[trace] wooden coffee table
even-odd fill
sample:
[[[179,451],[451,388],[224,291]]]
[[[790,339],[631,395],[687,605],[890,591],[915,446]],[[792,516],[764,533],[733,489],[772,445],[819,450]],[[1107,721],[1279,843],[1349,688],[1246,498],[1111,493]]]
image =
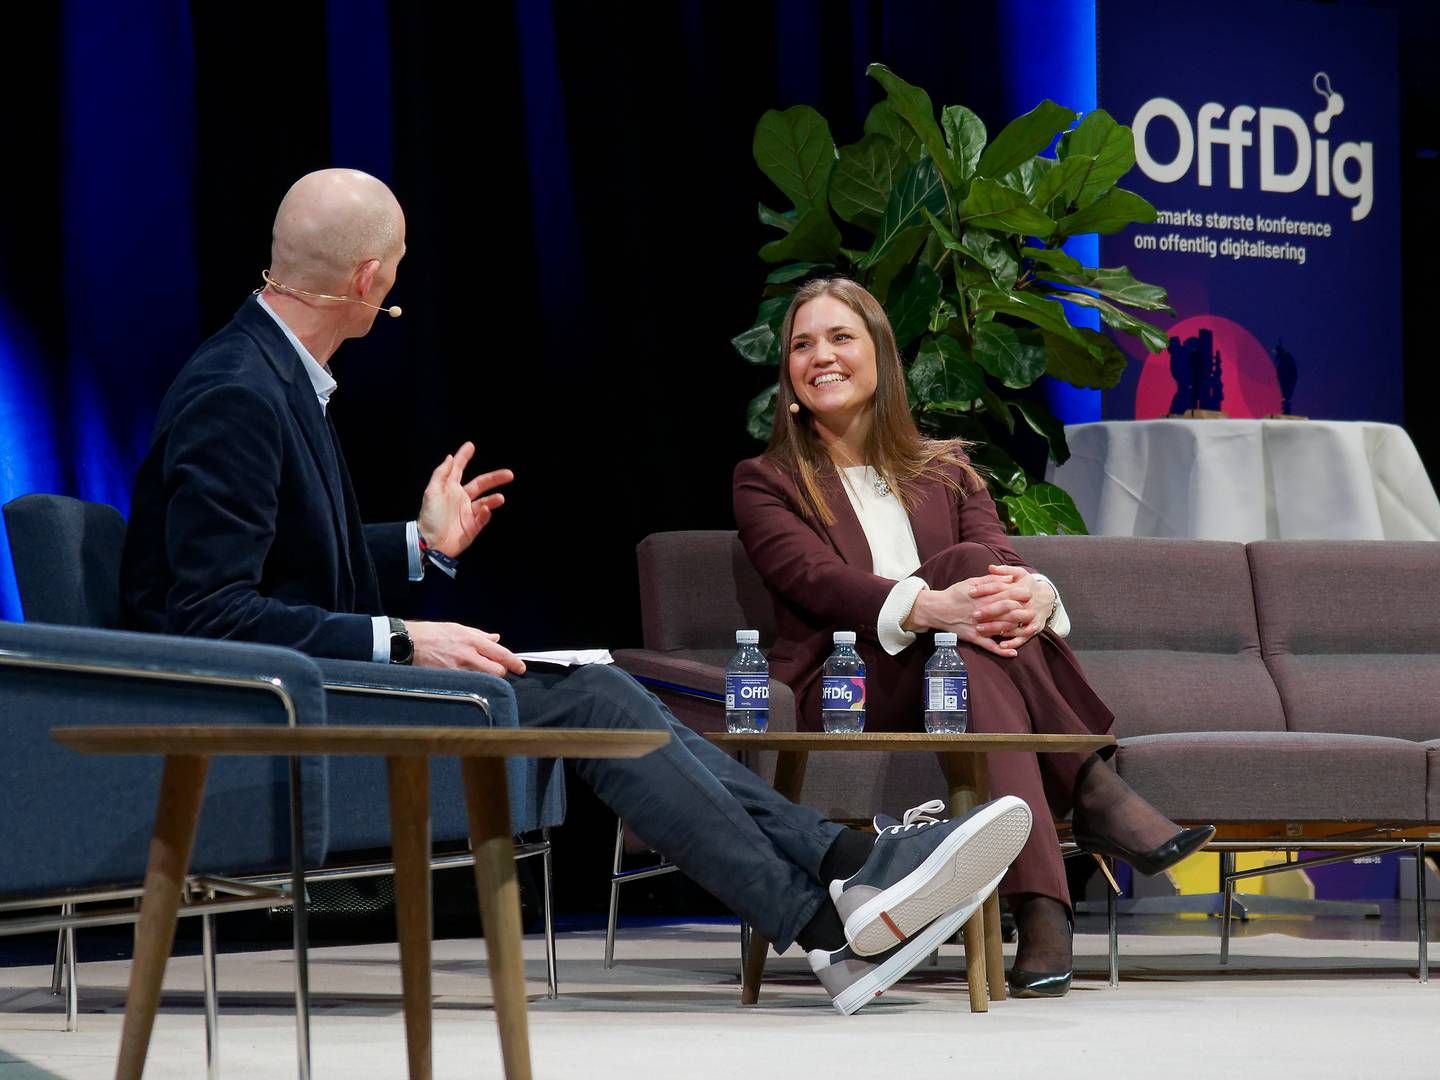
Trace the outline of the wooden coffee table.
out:
[[[761,734],[710,733],[705,738],[727,750],[778,751],[773,787],[791,801],[799,801],[810,751],[925,752],[936,753],[949,788],[949,814],[957,817],[990,799],[987,754],[993,752],[1093,752],[1114,744],[1113,736],[1103,735],[886,733],[835,734],[804,732],[769,732]],[[988,1012],[988,1000],[1004,1000],[1006,994],[997,897],[994,893],[963,927],[969,997],[972,1012]],[[770,942],[752,933],[745,957],[741,1002],[755,1004]]]
[[[531,1078],[518,893],[515,877],[505,763],[508,756],[611,758],[641,757],[667,743],[669,732],[437,727],[335,726],[116,726],[56,728],[53,739],[81,753],[164,754],[165,764],[145,880],[116,1075],[121,1080],[141,1078],[173,939],[178,903],[191,854],[210,757],[217,755],[383,755],[387,761],[409,1076],[431,1077],[431,918],[429,757],[460,757],[475,870],[505,1072],[509,1080]],[[303,936],[296,957],[301,1018],[307,1014]],[[300,1025],[300,1075],[309,1075],[308,1030]],[[304,905],[301,854],[297,849],[295,904]]]

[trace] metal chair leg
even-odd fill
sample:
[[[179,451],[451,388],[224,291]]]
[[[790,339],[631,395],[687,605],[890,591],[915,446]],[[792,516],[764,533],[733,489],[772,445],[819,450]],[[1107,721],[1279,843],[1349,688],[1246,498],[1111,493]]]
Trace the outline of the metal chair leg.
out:
[[[215,915],[206,913],[201,916],[202,932],[202,970],[205,1022],[206,1048],[206,1080],[218,1080],[219,1074],[218,991],[215,928]],[[204,895],[207,900],[215,900],[215,890],[209,888]]]
[[[623,856],[623,821],[617,819],[616,832],[611,874],[609,907],[605,943],[604,965],[607,970],[613,968],[615,939],[618,919],[618,905],[620,882],[619,877]]]
[[[1421,843],[1416,850],[1416,866],[1417,928],[1419,980],[1422,984],[1429,982],[1428,957],[1428,929],[1426,887],[1425,845]]]
[[[1107,891],[1107,919],[1109,974],[1109,984],[1112,989],[1118,989],[1119,983],[1118,919],[1118,886]],[[1107,857],[1100,863],[1106,871],[1106,875],[1113,885],[1114,880],[1110,864],[1114,861]]]
[[[310,1008],[308,966],[308,915],[304,871],[303,804],[299,757],[290,757],[288,765],[291,841],[291,874],[292,930],[295,976],[297,1076],[301,1080],[311,1080]]]
[[[73,927],[68,927],[62,931],[65,952],[64,971],[66,1015],[66,1031],[72,1032],[78,1030],[78,962],[76,951],[75,931]],[[74,914],[75,904],[65,904],[63,908],[63,914]]]
[[[558,997],[558,982],[556,949],[553,916],[552,863],[552,852],[549,827],[541,829],[544,847],[542,857],[544,934],[547,966],[548,997],[554,999]]]
[[[1234,897],[1234,881],[1233,877],[1235,857],[1233,852],[1219,852],[1222,896],[1220,965],[1228,965],[1229,958],[1231,925]]]
[[[53,996],[59,996],[63,989],[63,973],[66,954],[65,944],[66,940],[65,932],[61,929],[57,934],[55,958],[53,967],[50,991]],[[70,905],[61,904],[61,913],[65,914]]]

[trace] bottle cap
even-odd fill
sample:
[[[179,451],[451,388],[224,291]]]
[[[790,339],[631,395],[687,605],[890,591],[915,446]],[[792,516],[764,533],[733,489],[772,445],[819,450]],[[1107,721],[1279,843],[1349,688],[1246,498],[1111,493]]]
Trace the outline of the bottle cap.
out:
[[[939,632],[934,635],[934,642],[937,647],[954,647],[957,643],[957,634],[949,632]]]
[[[833,635],[833,643],[837,645],[854,645],[856,642],[856,633],[853,631],[836,631]]]
[[[736,643],[742,645],[749,644],[753,645],[759,643],[759,633],[755,630],[737,630],[735,636]]]

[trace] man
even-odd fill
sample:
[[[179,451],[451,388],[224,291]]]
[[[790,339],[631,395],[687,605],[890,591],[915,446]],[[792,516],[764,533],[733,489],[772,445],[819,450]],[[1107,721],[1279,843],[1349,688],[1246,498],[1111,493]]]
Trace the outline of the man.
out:
[[[427,560],[449,572],[504,500],[494,489],[513,478],[507,469],[462,481],[474,448],[467,442],[431,475],[415,522],[364,527],[326,405],[336,384],[327,364],[344,340],[368,334],[405,253],[403,212],[386,185],[362,172],[327,170],[305,176],[288,191],[276,215],[265,287],[185,365],[160,407],[153,443],[138,475],[121,577],[126,620],[136,629],[271,643],[326,657],[474,670],[510,678],[523,726],[667,729],[673,738],[662,750],[633,761],[571,760],[571,766],[612,809],[689,875],[782,948],[801,942],[838,1010],[851,1013],[887,987],[954,932],[1000,877],[1029,832],[1029,810],[1019,799],[998,800],[962,821],[907,820],[872,839],[782,799],[756,776],[684,727],[632,679],[611,667],[588,667],[563,676],[531,676],[495,634],[460,624],[394,620],[382,613],[379,581],[420,578]]]

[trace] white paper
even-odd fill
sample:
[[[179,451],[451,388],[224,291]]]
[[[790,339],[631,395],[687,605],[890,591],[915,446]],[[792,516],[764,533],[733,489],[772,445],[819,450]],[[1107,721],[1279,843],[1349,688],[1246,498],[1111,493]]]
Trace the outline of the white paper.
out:
[[[527,662],[545,663],[562,666],[583,666],[595,664],[614,664],[613,658],[607,649],[582,649],[580,650],[563,650],[528,652],[516,654],[521,660]]]

